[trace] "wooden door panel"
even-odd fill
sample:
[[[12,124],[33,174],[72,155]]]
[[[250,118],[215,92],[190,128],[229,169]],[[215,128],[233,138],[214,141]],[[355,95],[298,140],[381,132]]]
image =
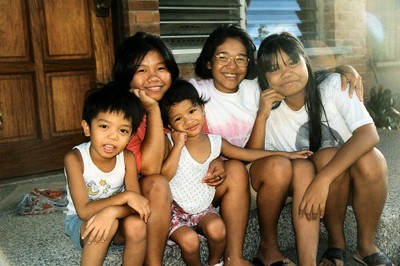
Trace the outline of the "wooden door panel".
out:
[[[48,83],[47,87],[51,90],[47,95],[51,95],[48,106],[49,109],[51,126],[52,129],[51,136],[58,136],[68,134],[80,134],[82,131],[81,122],[82,118],[83,102],[84,97],[87,90],[90,89],[94,76],[94,72],[86,72],[82,71],[80,72],[76,72],[54,73],[48,74]]]
[[[91,42],[91,32],[89,11],[87,2],[80,0],[44,0],[44,14],[45,20],[44,22],[47,35],[47,40],[45,43],[46,51],[45,56],[45,60],[50,59],[61,59],[65,58],[69,59],[76,58],[88,58],[93,56]]]
[[[37,139],[36,125],[35,121],[36,119],[36,115],[34,103],[34,90],[32,86],[33,82],[32,75],[26,74],[28,75],[4,75],[0,77],[0,111],[2,114],[2,127],[0,131],[0,143],[11,142],[32,139]]]
[[[3,42],[0,48],[0,112],[2,112],[3,129],[0,128],[0,179],[36,174],[62,169],[64,154],[74,146],[86,140],[81,130],[81,114],[85,92],[99,82],[106,82],[110,80],[114,54],[111,17],[96,17],[93,0],[0,0],[0,38]]]
[[[25,12],[26,8],[25,1],[21,0],[16,0],[14,1],[0,1],[0,38],[1,42],[0,49],[0,60],[4,62],[27,61],[29,60],[29,40],[28,35],[29,35],[26,17]],[[17,20],[14,18],[16,17],[20,18]]]

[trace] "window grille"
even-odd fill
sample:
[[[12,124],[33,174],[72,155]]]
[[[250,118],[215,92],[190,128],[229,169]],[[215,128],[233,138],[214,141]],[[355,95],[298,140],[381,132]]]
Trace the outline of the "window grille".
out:
[[[172,49],[200,49],[208,35],[217,27],[223,24],[235,24],[240,25],[241,19],[240,6],[240,0],[159,0],[161,38],[168,43]]]
[[[257,47],[263,38],[272,33],[284,31],[288,31],[296,35],[304,42],[310,39],[314,39],[316,34],[316,11],[315,0],[201,0],[159,0],[159,4],[161,37],[173,50],[186,49],[200,49],[208,36],[214,29],[222,24],[235,24],[240,25],[247,30],[254,40]]]
[[[283,31],[287,31],[297,36],[304,42],[315,38],[316,30],[316,12],[315,1],[305,0],[251,0],[247,10],[247,30],[252,37],[257,47],[266,36],[275,33],[279,33]]]

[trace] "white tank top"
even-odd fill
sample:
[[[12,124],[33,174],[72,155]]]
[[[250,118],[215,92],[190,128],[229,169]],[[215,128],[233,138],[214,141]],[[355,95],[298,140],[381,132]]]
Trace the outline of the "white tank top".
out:
[[[217,158],[220,154],[222,140],[220,136],[211,134],[207,134],[210,140],[211,152],[209,156],[204,163],[199,163],[192,158],[186,147],[183,147],[180,155],[177,172],[176,174],[169,183],[174,201],[186,212],[190,214],[194,214],[205,210],[211,203],[215,194],[215,187],[209,186],[201,181],[206,175],[210,163],[213,159]],[[170,132],[167,135],[171,143],[172,143]]]
[[[90,148],[91,142],[86,142],[74,147],[73,149],[78,149],[80,152],[82,157],[84,169],[83,176],[87,192],[90,200],[95,200],[109,197],[115,194],[122,192],[124,189],[125,167],[124,158],[123,152],[122,152],[116,156],[116,163],[114,168],[109,172],[104,172],[99,169],[93,162],[90,156]],[[72,200],[67,181],[67,195],[68,203],[67,210],[67,215],[72,214],[77,214]],[[66,178],[68,177],[64,169]]]

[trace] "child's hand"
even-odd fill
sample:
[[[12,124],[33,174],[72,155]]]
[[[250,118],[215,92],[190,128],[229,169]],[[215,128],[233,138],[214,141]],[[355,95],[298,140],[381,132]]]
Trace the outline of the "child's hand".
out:
[[[284,152],[284,154],[287,158],[292,159],[306,159],[310,157],[313,153],[312,151],[306,150],[300,150],[302,151],[288,152]]]
[[[137,193],[130,191],[126,191],[126,193],[129,193],[127,204],[129,206],[137,212],[145,223],[147,223],[149,218],[151,214],[149,203],[147,199],[141,195]]]
[[[308,220],[322,218],[324,217],[326,203],[329,191],[329,183],[325,182],[325,180],[321,178],[315,178],[311,183],[307,189],[299,206],[299,215],[301,216],[305,215]]]
[[[185,132],[178,131],[172,130],[171,135],[174,145],[175,146],[180,149],[183,148],[187,140],[187,133]]]
[[[210,186],[217,186],[223,183],[226,178],[226,174],[222,159],[219,157],[213,160],[212,160],[210,164],[207,172],[207,176],[202,179],[202,182],[205,183]]]
[[[88,236],[87,244],[95,243],[96,244],[100,242],[105,242],[105,241],[109,235],[112,226],[116,219],[112,213],[112,208],[106,208],[89,219],[87,223],[84,231],[82,234],[82,239],[85,240]]]
[[[274,90],[272,89],[268,89],[266,90],[261,92],[259,106],[258,110],[258,114],[261,114],[267,119],[269,116],[274,103],[282,101],[285,97]]]

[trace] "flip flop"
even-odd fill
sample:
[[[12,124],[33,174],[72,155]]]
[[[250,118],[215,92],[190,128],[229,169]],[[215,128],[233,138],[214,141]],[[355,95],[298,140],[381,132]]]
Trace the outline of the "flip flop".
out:
[[[270,266],[295,266],[295,265],[291,260],[286,258],[286,259],[279,261],[273,262],[275,263],[270,264]],[[251,263],[256,266],[265,266],[265,265],[259,258],[255,257],[252,261]]]
[[[272,263],[270,266],[295,266],[297,265],[290,260],[291,259],[286,258],[286,259]]]
[[[265,266],[264,263],[258,258],[256,257],[255,256],[251,262],[253,265],[258,266]]]
[[[343,266],[344,264],[345,252],[343,249],[337,248],[328,248],[324,253],[320,261],[323,259],[330,261],[332,266],[336,266],[336,260],[340,260],[343,261]]]
[[[365,257],[363,258],[357,253],[353,256],[354,260],[363,265],[368,266],[384,265],[387,266],[393,266],[393,265],[392,261],[383,253],[381,252],[377,252],[373,254]]]

